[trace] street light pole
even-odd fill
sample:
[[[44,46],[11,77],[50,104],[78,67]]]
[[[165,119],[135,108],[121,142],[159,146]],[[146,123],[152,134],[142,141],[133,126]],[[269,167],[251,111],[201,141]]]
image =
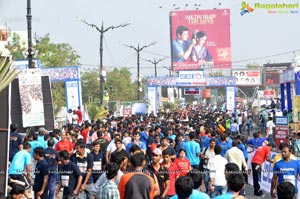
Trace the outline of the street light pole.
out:
[[[81,21],[87,25],[93,27],[91,28],[95,28],[100,34],[100,46],[99,50],[100,56],[100,69],[99,73],[100,81],[100,105],[102,105],[103,101],[103,83],[104,78],[102,74],[103,66],[103,45],[104,33],[110,30],[119,28],[124,27],[130,24],[131,23],[124,23],[120,25],[116,26],[111,26],[107,28],[104,28],[104,24],[102,20],[101,28],[100,29],[97,25],[89,23],[82,19],[79,20]]]
[[[169,71],[169,77],[171,77],[171,73],[172,69],[168,68],[170,67],[164,66],[162,67],[165,68]]]
[[[155,70],[155,77],[157,77],[157,64],[167,58],[163,58],[158,60],[156,60],[155,57],[153,61],[151,60],[144,59],[144,60],[149,62],[153,64],[154,64]]]
[[[131,48],[137,52],[137,100],[140,100],[140,52],[144,49],[151,46],[156,44],[156,42],[152,42],[151,44],[142,46],[141,48],[139,44],[138,44],[137,48],[131,45],[131,46],[125,44],[123,44],[127,47]]]
[[[32,44],[32,23],[31,6],[31,0],[27,0],[27,16],[26,14],[27,21],[27,25],[28,41],[28,68],[34,68],[33,65],[33,61]]]

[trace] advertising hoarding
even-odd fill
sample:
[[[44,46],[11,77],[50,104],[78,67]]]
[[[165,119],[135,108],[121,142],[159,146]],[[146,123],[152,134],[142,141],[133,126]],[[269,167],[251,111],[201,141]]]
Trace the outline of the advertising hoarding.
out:
[[[272,64],[264,64],[265,72],[265,82],[266,86],[279,85],[280,83],[280,74],[281,74],[286,70],[291,67],[291,63],[276,63]]]
[[[42,85],[41,74],[40,69],[25,69],[20,71],[19,76],[19,87],[21,104],[22,114],[23,127],[41,126],[45,125],[44,110],[43,98]]]
[[[213,10],[195,10],[173,11],[170,13],[171,37],[171,44],[172,64],[173,70],[192,70],[218,68],[231,68],[231,57],[230,34],[230,9],[215,9]]]
[[[232,73],[232,77],[233,75],[236,79],[236,85],[239,86],[250,86],[261,85],[261,75],[260,70],[250,70],[244,69],[246,70],[233,70]]]
[[[178,83],[179,82],[185,82],[190,83],[191,86],[194,86],[205,85],[206,83],[203,70],[199,71],[179,71]]]

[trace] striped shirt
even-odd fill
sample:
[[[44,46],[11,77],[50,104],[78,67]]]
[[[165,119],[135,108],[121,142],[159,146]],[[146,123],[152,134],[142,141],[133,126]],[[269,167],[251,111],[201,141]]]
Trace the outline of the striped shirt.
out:
[[[100,188],[98,195],[99,199],[120,199],[120,196],[118,188],[116,184],[116,183],[111,180],[107,180]]]

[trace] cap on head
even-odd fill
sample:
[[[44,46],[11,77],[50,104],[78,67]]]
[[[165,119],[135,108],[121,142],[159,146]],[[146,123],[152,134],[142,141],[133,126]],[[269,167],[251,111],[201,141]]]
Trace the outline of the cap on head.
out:
[[[47,130],[43,127],[42,127],[38,129],[38,132],[47,132]]]
[[[154,154],[158,155],[162,155],[162,150],[158,148],[156,148],[151,152]]]

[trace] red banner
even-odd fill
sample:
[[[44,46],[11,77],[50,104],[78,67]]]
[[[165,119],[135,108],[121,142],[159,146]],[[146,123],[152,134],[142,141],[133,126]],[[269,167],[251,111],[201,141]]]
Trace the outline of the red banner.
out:
[[[281,142],[288,143],[289,139],[289,127],[287,126],[276,126],[275,129],[275,143],[277,147],[278,147]]]
[[[217,68],[231,68],[231,57],[230,34],[230,9],[215,9],[213,10],[204,10],[182,11],[173,11],[170,13],[171,23],[171,36],[172,64],[173,70],[193,70]]]

